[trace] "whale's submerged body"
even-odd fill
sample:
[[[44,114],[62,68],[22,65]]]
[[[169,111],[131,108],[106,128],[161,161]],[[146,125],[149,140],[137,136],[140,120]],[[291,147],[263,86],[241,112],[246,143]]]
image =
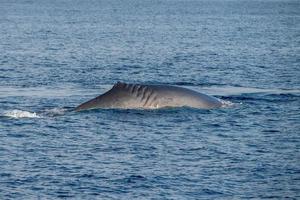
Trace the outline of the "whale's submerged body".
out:
[[[218,99],[214,97],[210,96],[185,88],[175,86],[161,85],[151,85],[129,84],[119,82],[114,85],[112,89],[101,95],[82,104],[75,108],[75,111],[79,111],[91,109],[105,108],[136,109],[154,109],[168,107],[181,107],[185,106],[189,107],[209,109],[212,108],[217,108],[222,106],[222,102]]]

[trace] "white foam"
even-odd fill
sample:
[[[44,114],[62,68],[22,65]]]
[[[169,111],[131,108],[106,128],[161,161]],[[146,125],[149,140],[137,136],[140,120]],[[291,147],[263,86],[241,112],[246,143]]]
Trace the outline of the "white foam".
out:
[[[237,104],[238,103],[234,103],[230,101],[226,100],[224,100],[220,99],[220,100],[222,104],[222,106],[220,107],[224,108],[231,107]]]
[[[13,118],[17,118],[15,119],[22,118],[40,118],[40,117],[37,113],[33,112],[24,111],[20,110],[10,110],[12,111],[7,111],[3,113],[3,116]]]

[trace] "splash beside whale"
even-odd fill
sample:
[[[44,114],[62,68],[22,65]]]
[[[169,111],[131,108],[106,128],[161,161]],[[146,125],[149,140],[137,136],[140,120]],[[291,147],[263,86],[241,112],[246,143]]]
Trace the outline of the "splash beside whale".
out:
[[[207,109],[218,108],[222,106],[222,101],[214,97],[204,94],[185,88],[175,86],[163,85],[150,85],[130,84],[118,82],[109,91],[76,107],[74,111],[80,111],[92,109],[107,109],[111,108],[124,109],[155,109],[169,107],[184,107],[182,106],[197,108]]]

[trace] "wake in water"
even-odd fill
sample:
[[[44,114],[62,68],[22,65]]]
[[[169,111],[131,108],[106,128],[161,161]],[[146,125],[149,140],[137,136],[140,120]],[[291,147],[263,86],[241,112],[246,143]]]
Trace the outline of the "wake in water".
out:
[[[74,109],[66,108],[51,108],[53,109],[48,109],[38,112],[31,112],[23,110],[19,110],[17,109],[5,111],[4,112],[0,114],[0,116],[5,117],[16,119],[27,118],[39,118],[52,117],[64,115],[66,112],[71,111]],[[226,100],[222,100],[220,99],[222,103],[222,108],[226,108],[234,106],[236,104],[230,101]]]
[[[235,87],[231,86],[219,87],[211,86],[213,87],[204,87],[200,89],[196,87],[188,87],[200,92],[204,92],[210,95],[217,96],[221,97],[220,101],[222,102],[222,108],[228,108],[236,106],[241,104],[245,99],[243,96],[242,99],[238,98],[245,94],[254,94],[277,95],[291,95],[300,96],[300,90],[294,89],[295,90],[283,89],[265,89],[257,88]],[[65,113],[73,110],[73,108],[67,107],[61,108],[57,107],[57,108],[46,109],[41,111],[35,112],[28,111],[16,109],[4,111],[5,112],[0,113],[0,117],[4,117],[16,119],[25,118],[40,118],[60,116],[65,114]],[[1,95],[1,88],[0,90],[0,97]],[[234,96],[234,98],[231,97]]]
[[[21,110],[15,109],[13,110],[9,110],[2,113],[1,116],[11,118],[17,119],[24,118],[39,118],[50,117],[59,116],[64,114],[70,109],[62,108],[52,108],[54,109],[49,109],[36,113],[38,112],[32,112]]]

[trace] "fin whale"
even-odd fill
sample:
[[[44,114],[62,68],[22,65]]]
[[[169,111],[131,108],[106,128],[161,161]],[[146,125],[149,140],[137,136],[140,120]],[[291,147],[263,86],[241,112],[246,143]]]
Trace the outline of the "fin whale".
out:
[[[74,111],[79,111],[93,109],[97,109],[101,108],[106,109],[112,108],[129,109],[154,109],[168,107],[183,107],[183,106],[206,109],[217,108],[222,106],[222,102],[218,99],[214,97],[204,94],[185,88],[175,86],[163,85],[150,85],[130,84],[118,82],[107,92],[76,107]]]

